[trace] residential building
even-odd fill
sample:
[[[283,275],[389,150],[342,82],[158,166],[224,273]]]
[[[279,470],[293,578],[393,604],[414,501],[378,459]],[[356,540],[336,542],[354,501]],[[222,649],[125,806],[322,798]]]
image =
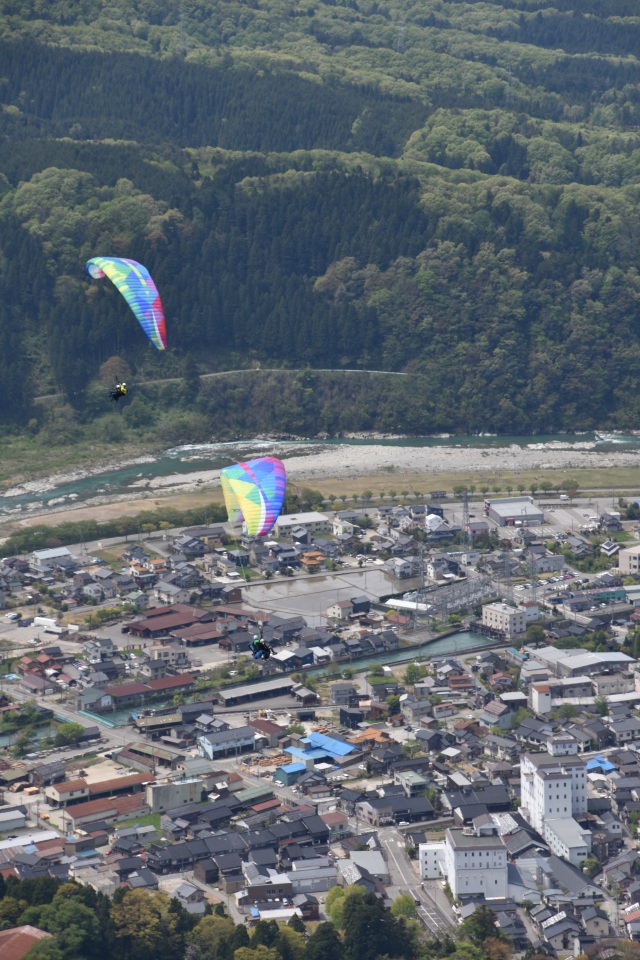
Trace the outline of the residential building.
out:
[[[546,742],[547,749],[549,754],[554,757],[565,756],[574,756],[578,754],[579,750],[579,744],[575,737],[568,733],[563,734],[556,734],[549,736]]]
[[[620,575],[636,574],[640,572],[640,543],[636,545],[621,549],[618,554],[618,568]]]
[[[509,638],[526,632],[527,626],[527,615],[526,610],[520,607],[515,608],[504,603],[497,602],[485,604],[482,608],[482,624],[505,634]]]
[[[330,693],[331,703],[339,705],[342,704],[347,705],[353,702],[357,701],[358,693],[357,687],[350,681],[336,681],[330,685]]]
[[[242,726],[215,733],[205,734],[197,739],[199,755],[211,759],[228,755],[236,755],[247,750],[254,750],[255,732],[252,726]]]
[[[290,535],[292,530],[296,528],[301,527],[310,533],[327,533],[331,532],[331,521],[327,515],[312,511],[293,515],[291,514],[281,515],[278,519],[273,532],[275,537],[285,537]]]
[[[353,605],[351,600],[340,600],[337,601],[327,608],[326,614],[328,618],[343,621],[348,621],[353,610]]]
[[[0,931],[0,955],[7,960],[22,960],[34,945],[40,941],[52,937],[52,934],[31,925],[22,925]]]

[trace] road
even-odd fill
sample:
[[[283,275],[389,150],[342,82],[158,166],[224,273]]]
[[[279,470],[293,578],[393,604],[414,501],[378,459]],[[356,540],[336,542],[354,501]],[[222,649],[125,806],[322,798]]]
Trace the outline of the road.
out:
[[[391,881],[389,887],[396,896],[407,892],[420,902],[417,906],[418,914],[424,925],[433,933],[450,931],[455,925],[453,914],[442,891],[427,882],[423,884],[419,881],[412,862],[407,857],[404,850],[404,841],[394,826],[378,829],[378,836],[387,860]],[[443,901],[439,903],[440,898],[439,893]]]
[[[292,369],[259,367],[261,368],[246,368],[213,372],[199,375],[200,381],[216,378],[222,378],[242,374],[249,374],[253,377],[261,373],[269,373],[286,374],[290,376],[308,372],[302,369]],[[414,373],[409,374],[401,371],[372,370],[343,368],[333,369],[316,368],[312,373],[351,374],[361,374],[376,375],[388,377],[426,377],[426,374]],[[149,385],[178,383],[182,382],[182,378],[157,378],[139,381],[137,385],[141,387]],[[55,393],[34,397],[34,403],[43,403],[62,398],[63,394]]]

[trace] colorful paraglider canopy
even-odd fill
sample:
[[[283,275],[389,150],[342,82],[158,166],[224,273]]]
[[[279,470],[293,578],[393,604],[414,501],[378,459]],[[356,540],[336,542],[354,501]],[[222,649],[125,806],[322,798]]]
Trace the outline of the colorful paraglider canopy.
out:
[[[108,277],[125,299],[148,337],[157,349],[162,350],[166,349],[166,337],[165,320],[162,305],[158,291],[147,269],[135,260],[111,257],[94,257],[86,263],[87,272],[95,279]]]
[[[284,499],[286,484],[286,475],[283,463],[278,459],[271,457],[264,457],[237,464],[223,469],[219,475],[230,522],[237,523],[244,519],[249,536],[263,536],[269,532],[274,525],[280,513]]]

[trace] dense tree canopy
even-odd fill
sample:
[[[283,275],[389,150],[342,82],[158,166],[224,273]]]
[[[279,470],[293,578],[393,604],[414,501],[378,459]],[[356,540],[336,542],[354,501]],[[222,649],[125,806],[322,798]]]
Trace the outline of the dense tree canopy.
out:
[[[0,55],[5,65],[0,124],[0,427],[57,447],[91,437],[112,444],[144,438],[159,443],[278,430],[294,434],[367,429],[410,433],[493,431],[506,433],[635,426],[640,412],[640,283],[636,261],[640,230],[638,126],[640,122],[640,30],[634,0],[560,0],[550,8],[535,0],[439,0],[322,2],[274,0],[250,4],[129,0],[42,3],[37,0],[9,0],[0,13]],[[105,253],[135,258],[148,265],[161,291],[171,347],[164,356],[151,352],[114,289],[86,278],[84,260]],[[120,417],[105,409],[102,369],[125,363],[138,385]],[[367,381],[352,374],[300,382],[286,370],[304,368],[407,373],[407,384],[392,376]],[[267,367],[283,371],[219,381],[198,379],[201,373]]]

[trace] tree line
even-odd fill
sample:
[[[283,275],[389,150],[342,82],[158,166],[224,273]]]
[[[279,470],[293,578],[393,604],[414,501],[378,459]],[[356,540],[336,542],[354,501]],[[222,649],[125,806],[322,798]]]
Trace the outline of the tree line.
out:
[[[31,925],[52,934],[34,945],[27,954],[28,960],[376,960],[383,957],[397,960],[509,960],[513,952],[510,944],[496,926],[496,916],[490,908],[481,906],[460,927],[455,936],[425,938],[411,894],[401,895],[387,908],[381,898],[357,885],[332,890],[327,900],[330,920],[306,926],[297,915],[287,923],[260,919],[249,929],[226,916],[224,906],[206,904],[204,916],[187,912],[179,900],[157,890],[118,888],[112,898],[74,881],[66,882],[47,876],[32,879],[0,878],[0,931],[23,925]],[[534,951],[530,951],[529,960],[538,960]]]

